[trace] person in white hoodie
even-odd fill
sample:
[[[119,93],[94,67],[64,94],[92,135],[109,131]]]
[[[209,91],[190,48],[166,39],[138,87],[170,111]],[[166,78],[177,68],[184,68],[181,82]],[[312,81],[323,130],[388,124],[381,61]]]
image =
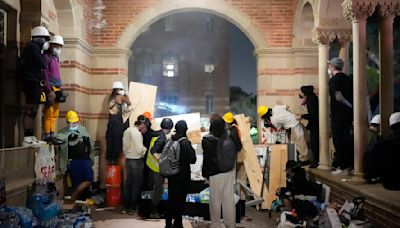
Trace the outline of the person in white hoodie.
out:
[[[299,154],[299,160],[305,165],[308,161],[308,149],[304,135],[303,129],[300,123],[296,118],[296,115],[288,111],[288,106],[284,105],[276,105],[272,108],[272,112],[269,112],[269,115],[264,115],[260,116],[264,119],[264,122],[279,130],[280,129],[290,130],[290,139],[292,143],[294,143]]]
[[[139,199],[143,181],[143,173],[144,163],[143,161],[144,155],[147,149],[143,144],[143,138],[142,134],[147,130],[145,120],[138,118],[134,125],[126,130],[123,135],[123,151],[126,157],[125,170],[126,174],[124,178],[123,195],[123,207],[122,214],[135,214],[136,208],[138,204]]]

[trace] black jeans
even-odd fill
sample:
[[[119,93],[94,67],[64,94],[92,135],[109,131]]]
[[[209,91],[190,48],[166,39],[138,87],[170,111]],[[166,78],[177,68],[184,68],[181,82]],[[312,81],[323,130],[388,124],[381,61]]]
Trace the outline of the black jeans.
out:
[[[314,164],[318,164],[319,162],[319,128],[318,126],[314,126],[309,129],[310,133],[310,141],[313,158],[313,162]]]
[[[110,115],[107,127],[106,135],[107,149],[106,154],[106,158],[109,163],[116,164],[118,163],[120,155],[122,152],[122,141],[123,135],[125,128],[121,114],[118,114],[114,115]]]
[[[349,126],[338,126],[332,127],[333,145],[334,143],[335,151],[335,155],[337,159],[338,165],[341,170],[353,167],[354,161],[354,145],[353,147],[354,142],[353,138],[352,129],[351,125]]]
[[[168,209],[166,215],[166,227],[183,228],[182,220],[182,216],[186,200],[187,188],[189,184],[190,180],[190,176],[183,174],[179,174],[168,178]],[[174,219],[173,226],[170,225]]]
[[[140,198],[141,191],[143,180],[143,168],[144,164],[142,159],[126,159],[126,169],[127,175],[125,181],[124,179],[123,192],[123,200],[124,208],[127,209],[131,209],[136,210],[137,205]]]

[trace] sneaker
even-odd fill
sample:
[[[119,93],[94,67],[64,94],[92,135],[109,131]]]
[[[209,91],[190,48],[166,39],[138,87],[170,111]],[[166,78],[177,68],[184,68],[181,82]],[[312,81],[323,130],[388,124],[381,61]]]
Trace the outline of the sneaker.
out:
[[[121,213],[123,214],[127,214],[131,211],[128,209],[122,209]]]
[[[333,176],[348,176],[350,174],[350,170],[349,169],[345,169],[343,170],[339,168],[340,169],[337,169],[331,173]]]
[[[27,136],[23,138],[25,139],[24,140],[22,144],[23,147],[41,147],[39,146],[44,145],[47,143],[44,141],[37,140],[35,136]]]

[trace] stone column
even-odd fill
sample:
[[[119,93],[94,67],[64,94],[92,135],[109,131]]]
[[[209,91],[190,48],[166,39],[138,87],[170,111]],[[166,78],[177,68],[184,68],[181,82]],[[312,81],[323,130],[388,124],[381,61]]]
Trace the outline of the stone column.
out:
[[[363,178],[360,178],[362,174],[362,170],[363,156],[366,149],[367,141],[367,128],[368,124],[367,115],[367,108],[366,101],[367,97],[366,74],[366,28],[367,18],[373,13],[377,3],[372,0],[367,2],[363,1],[347,0],[342,3],[346,17],[352,20],[353,42],[353,68],[354,72],[353,85],[354,93],[353,91],[354,99],[353,103],[354,115],[354,168],[355,182],[362,182]]]
[[[347,74],[351,73],[350,72],[350,68],[349,49],[349,42],[351,41],[352,35],[351,37],[352,31],[350,30],[344,30],[337,33],[337,40],[340,46],[339,58],[340,58],[344,61],[344,65],[343,72]]]
[[[314,31],[313,40],[318,46],[318,55],[319,89],[318,93],[319,99],[319,147],[320,151],[319,160],[319,169],[330,169],[329,140],[330,125],[329,110],[329,91],[328,84],[329,78],[327,72],[328,67],[327,62],[329,58],[329,44],[335,39],[336,35],[332,32],[324,31],[317,29]]]
[[[394,98],[393,87],[393,24],[395,13],[394,7],[385,2],[381,2],[379,9],[379,12],[381,17],[379,27],[380,27],[379,36],[379,45],[380,54],[379,52],[380,66],[380,78],[379,82],[380,100],[380,108],[381,120],[380,131],[383,136],[387,136],[390,132],[389,123],[388,124],[389,118],[394,109],[393,96]]]

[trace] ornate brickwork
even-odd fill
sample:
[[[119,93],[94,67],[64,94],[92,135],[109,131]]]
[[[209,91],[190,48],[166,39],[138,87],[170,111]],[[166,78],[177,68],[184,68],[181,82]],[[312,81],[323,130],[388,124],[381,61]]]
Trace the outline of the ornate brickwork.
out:
[[[352,39],[352,30],[350,29],[346,29],[348,30],[338,30],[337,33],[337,40],[341,47],[343,47],[349,43]]]
[[[344,12],[344,16],[350,20],[363,18],[367,18],[373,14],[378,3],[378,1],[376,0],[345,0],[342,4],[342,5]]]
[[[383,18],[394,18],[394,17],[399,15],[400,13],[400,1],[381,1],[383,2],[379,2],[379,8],[378,6],[380,16]]]
[[[337,34],[337,30],[330,29],[326,29],[315,28],[312,32],[312,39],[315,44],[320,45],[328,45],[336,39]]]

